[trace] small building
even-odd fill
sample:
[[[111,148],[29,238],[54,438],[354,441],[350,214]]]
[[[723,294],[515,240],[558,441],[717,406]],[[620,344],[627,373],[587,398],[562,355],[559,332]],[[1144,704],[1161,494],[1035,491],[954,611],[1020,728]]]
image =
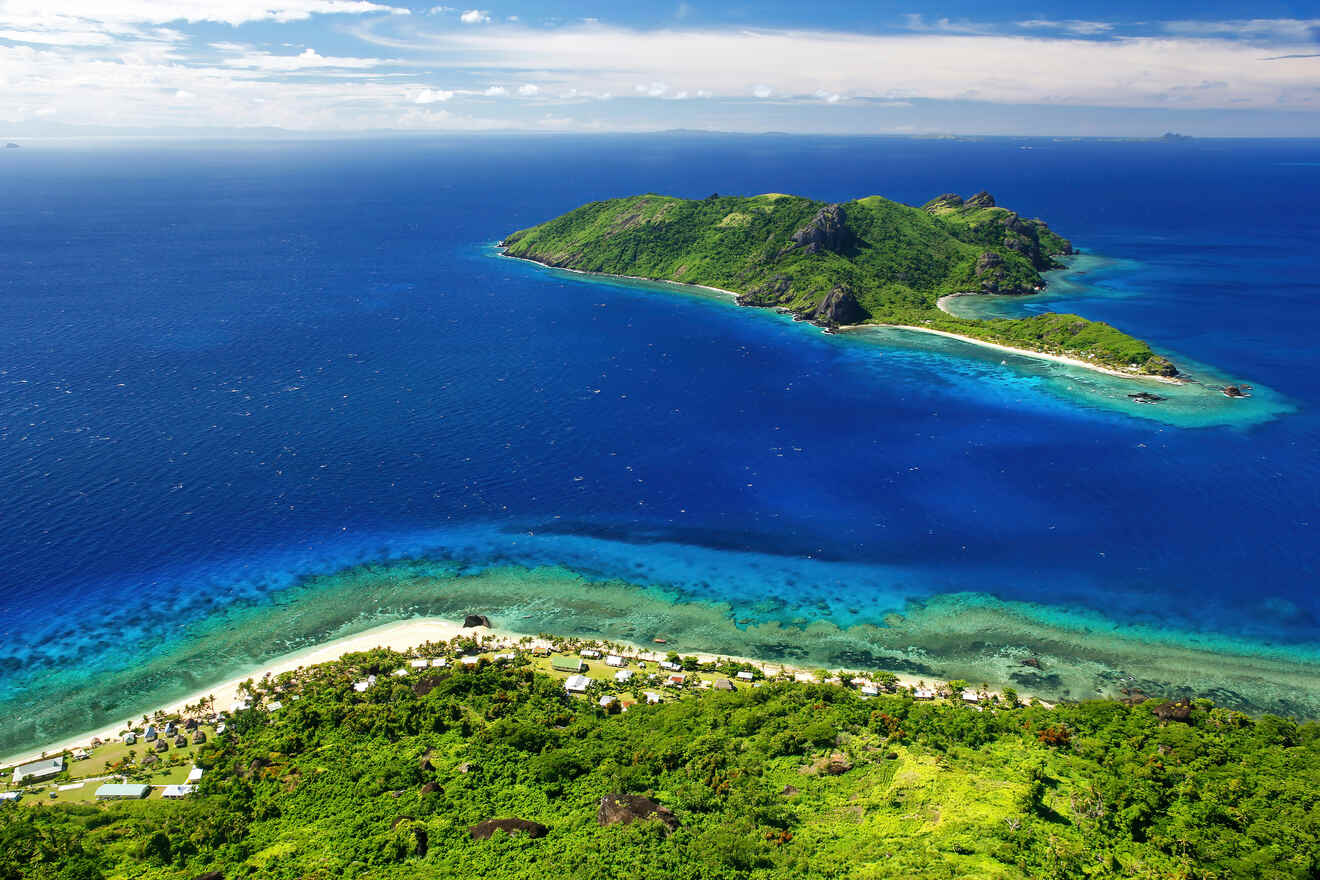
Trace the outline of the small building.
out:
[[[924,687],[916,687],[912,689],[912,695],[914,699],[921,700],[933,700],[935,697],[935,693],[932,689]]]
[[[433,668],[444,668],[448,666],[449,662],[447,658],[440,657],[438,658],[433,658],[430,662],[430,666]]]
[[[131,746],[137,742],[137,734],[130,730],[128,733],[124,734],[124,745]]]
[[[750,670],[742,670],[737,673],[736,678],[741,681],[750,682],[755,680],[755,673]]]
[[[203,775],[204,769],[194,766],[190,771],[186,781],[187,784],[193,785],[199,782]]]
[[[188,744],[188,739],[185,735],[181,734],[174,738],[174,746],[177,748],[185,748]]]
[[[251,707],[251,702],[249,698],[242,698],[231,703],[229,709],[229,714],[235,714],[239,712],[247,710]]]
[[[174,736],[178,730],[174,721],[170,721],[165,724],[163,731],[164,736]]]
[[[65,770],[65,762],[62,756],[48,758],[20,765],[15,768],[13,774],[13,784],[17,785],[50,778]]]
[[[84,748],[78,748],[73,750],[72,755],[73,760],[78,761],[90,759],[90,752]]]
[[[961,697],[964,702],[974,704],[980,702],[980,696],[975,690],[968,688],[961,691]]]
[[[546,657],[551,655],[551,648],[547,645],[537,645],[532,648],[532,655],[539,657]]]
[[[376,683],[377,679],[375,675],[369,675],[367,678],[354,683],[353,687],[354,691],[361,693],[365,691]],[[218,733],[222,731],[217,729]]]
[[[463,666],[467,668],[475,668],[480,665],[482,657],[478,656],[463,656],[460,661]]]
[[[627,666],[627,661],[622,656],[616,655],[608,655],[605,661],[607,666],[618,668],[622,668]]]
[[[663,701],[663,697],[659,694],[652,691],[644,691],[643,696],[648,704],[657,704]]]
[[[685,682],[685,675],[678,673],[670,674],[666,679],[666,684],[673,686],[682,686]]]
[[[283,708],[283,702],[276,700],[269,702],[266,706],[267,711],[273,713],[278,711]]]
[[[216,724],[215,733],[218,735],[224,734],[227,729],[225,722],[221,721]]]
[[[585,669],[585,665],[579,657],[561,656],[552,657],[551,662],[552,670],[560,672],[580,673]]]
[[[410,667],[414,669],[421,669],[429,667],[429,661],[424,658],[419,659],[414,659],[410,661]]]
[[[207,740],[205,732],[199,729],[193,733],[192,742],[194,744],[204,744]]]
[[[617,696],[609,695],[604,695],[598,700],[599,707],[608,709],[609,707],[618,702]]]
[[[5,792],[0,792],[0,802],[17,802],[22,796],[22,792],[7,791]]]
[[[614,676],[615,681],[622,684],[627,684],[634,676],[634,672],[631,670],[623,669],[616,672]]]
[[[168,742],[162,738],[155,741],[154,751],[162,753],[168,751],[169,747]]]
[[[185,731],[191,732],[195,730],[199,727],[199,722],[194,718],[188,718],[183,725]]]
[[[145,784],[115,783],[107,783],[100,786],[95,793],[95,797],[99,800],[124,799],[142,799],[147,797],[150,791],[150,786]]]
[[[863,697],[872,697],[880,695],[880,689],[875,683],[867,681],[861,684],[859,691]]]
[[[678,672],[682,670],[682,665],[679,663],[664,660],[659,662],[659,667],[663,670]]]
[[[397,677],[403,677],[409,675],[409,671],[407,667],[402,667],[395,670],[392,674]]]
[[[512,662],[516,660],[516,654],[511,652],[505,652],[494,655],[494,662],[503,664]]]
[[[154,726],[148,726],[145,731],[143,738],[145,742],[151,742],[157,739],[158,733]]]
[[[591,684],[591,679],[584,675],[576,674],[569,677],[565,682],[564,686],[566,691],[570,693],[585,693]]]
[[[167,785],[163,788],[161,796],[167,799],[178,799],[183,798],[189,795],[195,790],[194,786],[186,784],[175,784],[173,785]]]
[[[713,685],[714,689],[724,691],[732,691],[736,690],[734,685],[729,679],[717,679]]]
[[[600,651],[592,648],[584,648],[579,651],[579,657],[590,659],[599,659],[602,655]]]

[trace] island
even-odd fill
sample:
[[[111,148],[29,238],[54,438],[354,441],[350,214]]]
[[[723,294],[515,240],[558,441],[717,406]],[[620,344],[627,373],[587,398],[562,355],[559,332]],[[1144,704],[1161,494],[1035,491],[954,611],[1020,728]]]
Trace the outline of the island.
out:
[[[500,243],[506,255],[562,269],[704,286],[733,294],[740,305],[778,308],[831,331],[883,325],[940,334],[1031,356],[1066,362],[1120,376],[1177,381],[1178,368],[1143,342],[1107,324],[1075,315],[1050,313],[1012,319],[971,320],[948,313],[941,301],[953,295],[1028,295],[1044,290],[1043,272],[1064,266],[1057,258],[1073,253],[1072,244],[1042,222],[1001,207],[984,191],[967,198],[948,193],[915,208],[876,195],[836,204],[776,192],[750,197],[712,195],[700,200],[649,194],[589,203],[550,221],[512,233]]]

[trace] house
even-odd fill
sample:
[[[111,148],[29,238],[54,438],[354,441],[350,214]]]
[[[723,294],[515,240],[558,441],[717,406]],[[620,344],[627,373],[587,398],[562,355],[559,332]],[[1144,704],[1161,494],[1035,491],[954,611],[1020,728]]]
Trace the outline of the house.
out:
[[[980,702],[980,696],[976,691],[968,687],[961,692],[961,697],[964,702],[974,704]]]
[[[410,661],[410,667],[414,669],[423,669],[429,667],[429,661],[424,658],[419,659],[414,659]]]
[[[479,656],[463,656],[460,661],[461,665],[466,668],[473,669],[479,666],[482,658]]]
[[[673,686],[682,686],[685,681],[685,675],[678,673],[669,675],[666,679],[666,684]]]
[[[100,786],[95,793],[95,797],[99,800],[120,799],[142,799],[147,797],[150,791],[150,786],[145,784],[107,783]]]
[[[72,751],[72,758],[78,761],[90,759],[90,752],[83,748],[78,748]]]
[[[748,682],[754,681],[755,677],[755,672],[748,670],[742,670],[737,673],[737,679],[741,681]]]
[[[591,679],[584,675],[576,674],[569,677],[565,682],[564,686],[566,691],[570,693],[585,693],[591,683]]]
[[[444,668],[448,666],[449,662],[447,658],[439,657],[441,658],[433,658],[430,662],[430,666],[433,668]]]
[[[16,785],[50,778],[65,770],[64,757],[59,757],[44,759],[20,765],[14,769],[13,782]]]
[[[235,714],[239,712],[247,710],[251,707],[251,700],[248,698],[243,698],[230,704],[229,711],[230,714]]]
[[[717,679],[713,684],[714,690],[731,691],[737,690],[734,685],[729,679]]]
[[[283,706],[283,702],[276,700],[268,702],[266,706],[267,711],[273,713],[279,711]]]
[[[162,798],[171,799],[177,799],[185,797],[191,794],[194,790],[194,786],[186,784],[176,784],[174,785],[166,785],[162,791]]]
[[[509,663],[516,660],[516,654],[511,652],[505,652],[494,655],[493,661],[497,663]]]
[[[151,742],[157,739],[158,733],[154,726],[148,726],[144,734],[143,738],[145,742]]]
[[[207,740],[205,732],[199,729],[194,732],[192,739],[192,744],[204,744]]]
[[[199,782],[202,777],[204,772],[201,768],[194,766],[190,771],[186,781],[187,784],[193,785]]]
[[[551,666],[554,671],[576,673],[580,673],[585,669],[585,665],[580,658],[576,657],[562,656],[556,656],[551,658]]]
[[[618,701],[616,697],[611,695],[605,695],[599,699],[598,703],[601,708],[608,708]]]
[[[392,674],[397,677],[403,677],[409,675],[409,671],[407,667],[402,667],[395,670]]]
[[[660,694],[650,691],[644,691],[643,696],[648,704],[657,704],[662,702],[663,698]]]
[[[215,733],[218,735],[224,734],[227,728],[225,723],[222,721],[217,723],[215,729]]]
[[[935,698],[935,692],[929,688],[919,686],[912,689],[912,695],[914,699],[921,700],[931,700]]]
[[[880,688],[874,683],[868,681],[861,684],[859,689],[860,693],[863,697],[872,697],[880,695]]]
[[[124,735],[123,740],[123,744],[131,746],[136,743],[136,734],[130,731]]]
[[[185,721],[183,726],[186,731],[191,732],[197,729],[199,725],[198,721],[194,718],[190,718]]]
[[[614,676],[615,681],[622,684],[628,683],[634,676],[634,672],[631,670],[624,669],[616,672]]]
[[[168,751],[169,746],[167,741],[163,739],[156,740],[154,748],[156,752],[160,752],[162,753]]]
[[[174,738],[174,746],[177,748],[185,748],[188,744],[188,739],[184,734],[180,734]]]
[[[173,721],[169,721],[164,725],[163,734],[166,736],[173,736],[177,733],[177,729],[176,725]]]
[[[5,791],[7,792],[0,792],[0,802],[15,802],[21,798],[23,793],[19,792]]]
[[[618,668],[627,667],[627,662],[622,656],[616,655],[608,655],[605,661],[607,666]]]
[[[679,663],[664,660],[659,662],[659,667],[664,670],[676,672],[682,670],[682,665]]]
[[[584,648],[579,651],[579,657],[589,659],[599,659],[602,655],[600,651],[590,648]]]
[[[532,648],[533,655],[539,657],[545,657],[550,656],[551,652],[550,646],[545,645],[537,645]]]

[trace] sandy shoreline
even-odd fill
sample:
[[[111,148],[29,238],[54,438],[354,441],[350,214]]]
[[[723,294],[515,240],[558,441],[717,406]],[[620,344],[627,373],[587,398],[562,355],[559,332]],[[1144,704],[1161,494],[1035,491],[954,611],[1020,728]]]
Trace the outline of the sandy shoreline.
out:
[[[947,337],[971,344],[1019,356],[1039,359],[1085,369],[1124,379],[1143,381],[1153,381],[1175,385],[1185,384],[1182,379],[1122,371],[1098,365],[1081,359],[1013,347],[951,332],[916,326],[879,323],[839,326],[838,331],[853,331],[880,328],[888,328],[912,331]],[[556,267],[533,259],[511,256],[501,249],[500,256],[539,266],[591,277],[613,278],[625,280],[670,284],[680,287],[695,287],[727,295],[736,300],[740,295],[732,291],[706,285],[609,273],[593,272],[563,267]],[[947,299],[969,294],[950,294],[937,299],[937,305],[940,310],[956,318],[943,303]]]
[[[427,642],[448,641],[458,636],[490,636],[502,643],[500,647],[517,645],[522,639],[531,639],[534,646],[545,642],[532,634],[496,628],[465,628],[458,622],[437,618],[418,618],[383,625],[279,657],[169,703],[140,708],[125,717],[135,719],[161,711],[171,715],[212,696],[216,711],[224,711],[239,698],[240,685],[244,682],[337,660],[345,654],[380,648],[406,653]],[[0,765],[9,766],[89,745],[93,739],[115,740],[125,725],[121,722],[55,742],[43,748],[8,756],[0,760]],[[776,675],[782,670],[797,676],[814,675],[814,671],[790,664],[684,649],[683,656],[695,656],[702,662],[726,660],[751,664],[769,675]],[[628,655],[651,661],[665,659],[668,648],[657,650],[632,643],[611,639],[582,639],[626,646]],[[944,683],[934,678],[897,674],[897,684],[911,688],[922,681],[934,688]],[[1030,694],[1018,693],[1024,701],[1031,699]]]

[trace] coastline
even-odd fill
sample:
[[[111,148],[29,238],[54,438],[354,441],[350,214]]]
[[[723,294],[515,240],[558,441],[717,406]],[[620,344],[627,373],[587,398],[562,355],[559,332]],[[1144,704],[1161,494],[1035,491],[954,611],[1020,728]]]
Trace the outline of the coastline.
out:
[[[889,328],[937,335],[1011,354],[1053,362],[1098,372],[1117,378],[1142,381],[1152,381],[1179,386],[1187,384],[1183,379],[1128,372],[1098,365],[1081,359],[1013,347],[951,332],[909,325],[878,323],[843,325],[837,328],[839,332]],[[737,300],[740,293],[707,285],[610,273],[593,272],[565,267],[558,267],[530,258],[510,256],[502,244],[497,245],[499,256],[532,264],[544,268],[586,276],[699,288],[726,295]],[[944,300],[970,294],[956,293],[940,297],[936,303],[940,310],[955,317],[944,305]]]
[[[411,652],[425,643],[449,641],[460,636],[490,636],[499,643],[493,650],[516,645],[524,640],[531,640],[532,647],[548,645],[548,641],[536,635],[497,627],[465,627],[462,623],[440,618],[425,617],[393,622],[274,658],[254,668],[178,699],[140,709],[130,714],[134,718],[157,713],[175,714],[208,698],[213,699],[217,712],[239,700],[241,685],[245,682],[338,660],[346,654],[382,648],[402,653]],[[68,737],[41,748],[0,758],[0,766],[7,767],[91,745],[92,739],[115,740],[126,725],[118,723]],[[815,671],[793,664],[699,650],[683,650],[684,656],[696,656],[700,662],[729,661],[753,665],[768,677],[784,672],[800,680],[816,680]],[[624,640],[570,636],[558,638],[603,642],[624,646],[628,655],[649,661],[663,660],[668,650],[657,650]],[[946,684],[945,680],[895,672],[897,686],[909,688],[924,684],[938,690]],[[1048,707],[1052,703],[1019,690],[1019,697],[1024,703],[1036,699]],[[998,697],[1000,690],[990,689],[985,693]]]

